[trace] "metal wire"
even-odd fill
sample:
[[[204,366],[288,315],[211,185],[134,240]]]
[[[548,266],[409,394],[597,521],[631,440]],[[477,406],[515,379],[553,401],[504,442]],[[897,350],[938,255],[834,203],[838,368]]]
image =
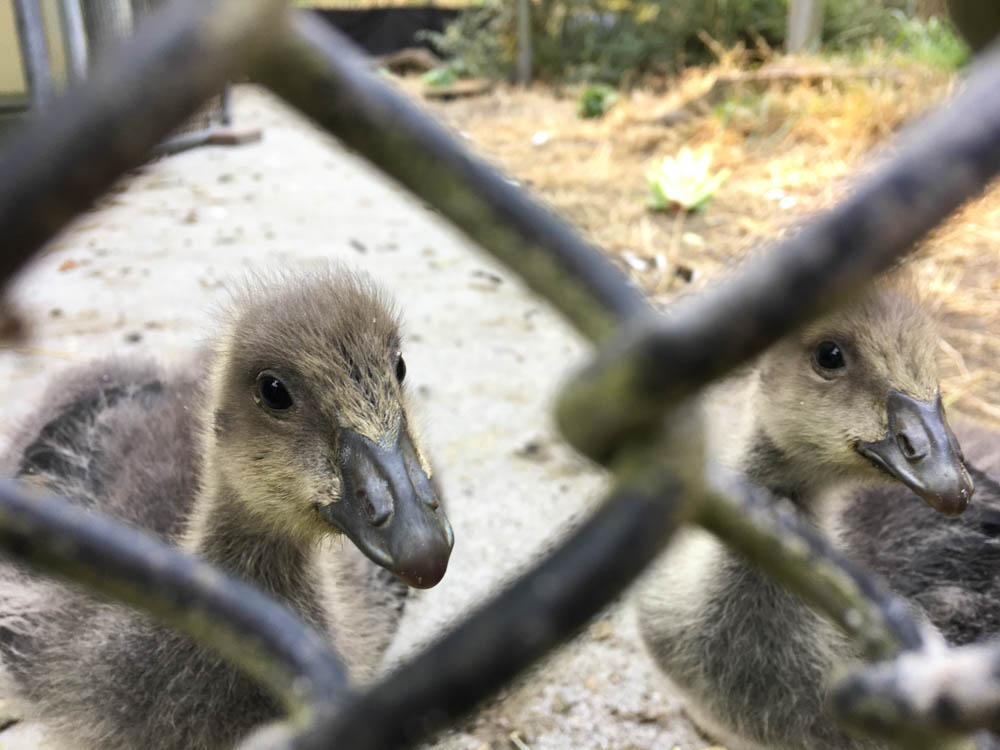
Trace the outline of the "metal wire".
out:
[[[283,98],[429,203],[469,236],[517,272],[532,287],[557,307],[582,333],[596,341],[607,337],[621,321],[649,310],[639,290],[565,222],[527,197],[524,191],[471,154],[429,116],[380,80],[348,37],[309,14],[303,13],[293,16],[290,29],[272,55],[261,60],[255,71],[257,77]]]
[[[43,244],[54,236],[73,216],[84,210],[124,172],[142,163],[154,147],[205,100],[216,93],[274,38],[273,31],[285,11],[282,0],[187,0],[168,3],[160,14],[98,64],[84,85],[72,89],[43,112],[37,112],[7,139],[0,161],[0,226],[3,230],[4,251],[0,258],[0,282],[6,279]]]
[[[68,74],[71,82],[78,82],[84,80],[86,76],[88,65],[88,47],[80,0],[59,0],[60,18],[61,25],[66,44],[66,50]]]
[[[16,482],[0,479],[0,546],[11,556],[76,581],[116,599],[127,600],[212,647],[241,666],[282,701],[290,713],[302,719],[313,706],[326,704],[345,695],[346,679],[342,665],[324,637],[298,619],[290,610],[262,593],[152,537],[56,497],[30,495]]]
[[[40,4],[35,0],[15,0],[14,5],[15,17],[29,95],[33,107],[40,109],[49,103],[53,95],[53,87]]]
[[[681,486],[671,480],[657,489],[631,487],[616,492],[572,538],[488,604],[464,620],[437,643],[345,705],[343,710],[315,724],[294,740],[296,750],[320,750],[324,748],[350,748],[354,750],[385,750],[412,745],[431,732],[460,716],[571,635],[617,595],[656,556],[680,521]]]
[[[400,670],[359,696],[343,691],[342,667],[313,633],[261,594],[253,594],[185,557],[93,513],[84,518],[54,498],[40,501],[9,483],[0,484],[0,546],[40,567],[74,577],[182,628],[190,606],[209,615],[208,643],[281,695],[307,726],[272,736],[276,747],[382,749],[408,743],[457,716],[572,633],[634,578],[684,520],[698,520],[691,501],[706,491],[693,466],[680,400],[834,302],[895,258],[960,202],[982,188],[1000,166],[1000,57],[992,53],[950,111],[924,126],[903,152],[870,178],[840,207],[811,223],[763,260],[665,320],[653,316],[637,290],[574,231],[456,144],[450,136],[377,78],[341,35],[299,14],[285,28],[278,0],[191,0],[160,13],[82,86],[9,141],[0,159],[0,231],[7,251],[0,266],[1,281],[167,133],[227,78],[246,69],[433,206],[521,276],[592,340],[607,342],[596,362],[568,387],[560,408],[560,423],[577,448],[613,466],[618,488],[589,521],[542,563]],[[840,711],[871,731],[910,727],[918,747],[933,747],[941,722],[917,698],[909,699],[894,670],[932,668],[927,653],[913,651],[848,681],[839,696],[862,695],[908,707],[873,719],[864,713],[871,702],[840,699]],[[880,657],[923,644],[913,621],[864,571],[852,567],[817,542],[813,551],[831,581],[851,580],[869,613],[869,632],[848,633]],[[765,518],[736,488],[736,499],[699,520],[737,543],[773,534],[810,543],[808,531]],[[949,729],[990,725],[1000,706],[999,649],[982,650],[976,696],[938,686],[961,718]],[[786,578],[836,618],[840,591],[824,587],[823,576],[796,575]],[[961,665],[965,654],[946,651],[943,663]],[[234,634],[252,647],[234,648],[224,640]],[[329,711],[339,695],[341,711]]]
[[[898,153],[857,186],[836,208],[815,218],[768,254],[685,304],[675,305],[669,317],[647,318],[610,342],[561,394],[556,417],[565,436],[580,451],[602,461],[630,434],[654,427],[672,403],[761,350],[775,340],[838,301],[911,248],[915,242],[963,202],[981,191],[1000,170],[1000,49],[994,48],[980,60],[962,92],[949,106],[923,122],[903,142]]]
[[[860,669],[837,685],[833,695],[833,708],[851,724],[872,734],[894,733],[904,728],[911,732],[937,733],[968,731],[983,727],[1000,733],[1000,679],[1000,647],[994,643],[964,646],[933,655],[904,654],[889,662],[882,662]]]

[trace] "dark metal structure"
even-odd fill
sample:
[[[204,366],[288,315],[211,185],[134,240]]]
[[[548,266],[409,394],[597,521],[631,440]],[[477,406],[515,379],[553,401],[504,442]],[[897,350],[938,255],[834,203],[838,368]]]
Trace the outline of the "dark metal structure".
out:
[[[229,78],[250,73],[430,204],[513,270],[600,347],[592,363],[567,386],[559,405],[559,424],[570,443],[614,472],[615,488],[594,515],[550,556],[417,657],[362,694],[347,689],[335,655],[284,607],[138,532],[78,510],[59,498],[30,496],[13,483],[0,483],[0,545],[7,553],[140,608],[206,642],[267,686],[288,707],[289,721],[267,736],[273,747],[379,750],[407,745],[462,713],[573,633],[628,584],[667,543],[680,523],[699,523],[751,558],[839,624],[873,664],[843,679],[835,693],[835,709],[856,726],[911,749],[972,747],[964,733],[1000,727],[1000,646],[979,646],[928,654],[921,631],[899,599],[792,517],[776,513],[767,494],[732,477],[697,472],[698,421],[686,404],[699,389],[843,297],[906,252],[913,242],[1000,172],[1000,51],[988,52],[953,104],[904,139],[896,156],[873,173],[843,204],[813,221],[743,273],[680,306],[668,319],[652,313],[635,287],[566,224],[534,203],[373,74],[350,42],[309,15],[289,11],[281,0],[190,0],[168,4],[123,47],[100,62],[85,84],[52,102],[10,140],[0,158],[0,234],[4,239],[0,278],[6,279],[126,170],[143,162],[153,147]],[[918,686],[902,682],[900,665],[925,677]]]
[[[52,82],[40,5],[26,0],[18,0],[14,7],[18,33],[32,107],[39,108],[45,105],[52,96]]]
[[[388,55],[409,48],[424,48],[438,55],[443,53],[426,36],[426,32],[442,32],[461,12],[457,9],[428,4],[424,5],[396,5],[385,7],[375,7],[315,8],[312,12],[342,32],[366,53],[377,56]]]
[[[65,85],[77,84],[87,77],[91,68],[114,51],[144,23],[145,19],[171,0],[57,0],[58,30],[46,26],[41,0],[13,0],[20,53],[26,80],[28,98],[25,104],[15,104],[15,109],[41,110],[52,100],[62,82],[52,69],[57,53],[51,45],[60,46],[65,62]],[[232,145],[260,139],[259,131],[233,132],[230,128],[233,119],[228,84],[223,84],[217,89],[223,93],[207,100],[196,112],[175,128],[154,150],[157,155],[172,153],[205,144]]]

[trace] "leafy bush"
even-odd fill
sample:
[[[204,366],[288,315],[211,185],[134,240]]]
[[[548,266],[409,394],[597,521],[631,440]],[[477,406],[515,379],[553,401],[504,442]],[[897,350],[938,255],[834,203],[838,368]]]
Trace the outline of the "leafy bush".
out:
[[[888,40],[891,47],[901,52],[909,58],[928,65],[949,69],[954,69],[962,65],[969,59],[971,52],[967,44],[960,38],[949,24],[933,16],[926,21],[918,18],[910,18],[897,10],[894,14],[897,25],[896,34]]]
[[[469,75],[488,78],[501,78],[507,76],[512,69],[517,52],[516,30],[517,10],[515,2],[504,0],[488,0],[480,4],[466,8],[453,23],[448,26],[443,33],[427,32],[420,35],[432,41],[435,46],[454,59],[460,60]]]
[[[542,78],[617,85],[626,72],[673,71],[686,64],[708,60],[712,56],[696,35],[703,30],[723,45],[734,45],[751,29],[777,44],[783,37],[788,0],[604,0],[539,0],[531,3],[534,75]],[[430,35],[436,45],[450,55],[462,58],[473,76],[502,77],[512,73],[517,55],[516,21],[517,3],[507,0],[484,0],[478,5],[466,9],[444,33]]]
[[[823,42],[826,47],[840,51],[846,51],[876,38],[885,38],[896,33],[894,13],[904,3],[887,0],[876,2],[869,0],[825,0],[824,5],[823,30]]]
[[[420,76],[421,82],[428,86],[438,86],[442,87],[452,85],[458,80],[458,76],[454,70],[450,66],[444,65],[433,68]]]
[[[618,97],[617,92],[612,87],[602,84],[597,84],[585,88],[581,93],[577,102],[577,111],[580,117],[587,118],[595,118],[603,116],[614,104]]]
[[[461,58],[455,58],[433,68],[420,76],[421,82],[428,86],[437,87],[441,87],[450,86],[460,79],[468,76],[469,72],[464,62]]]
[[[544,79],[619,85],[626,74],[640,75],[652,72],[674,72],[682,66],[710,61],[712,55],[698,35],[704,31],[725,48],[758,35],[776,48],[784,44],[789,0],[533,0],[531,4],[534,76]],[[908,18],[901,10],[908,0],[824,0],[824,43],[831,48],[843,50],[865,45],[875,38],[886,40],[924,62],[950,65],[961,57],[962,44],[946,24],[933,20],[925,22]],[[517,4],[513,0],[484,0],[465,9],[443,34],[428,34],[437,46],[451,56],[462,60],[471,75],[495,78],[511,75],[517,55]]]

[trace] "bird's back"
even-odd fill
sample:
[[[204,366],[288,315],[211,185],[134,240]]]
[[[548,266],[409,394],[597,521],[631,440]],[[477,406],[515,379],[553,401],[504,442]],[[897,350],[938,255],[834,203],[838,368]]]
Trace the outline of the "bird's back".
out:
[[[149,364],[108,361],[69,371],[53,381],[29,421],[15,434],[1,464],[4,474],[63,496],[74,504],[101,511],[171,542],[176,540],[192,507],[200,463],[197,416],[202,396],[195,380],[169,379],[166,373]],[[103,605],[54,580],[37,577],[32,570],[0,558],[0,699],[17,703],[14,695],[34,692],[45,673],[62,674],[55,664],[60,657],[45,644],[62,642],[85,621],[92,627]]]
[[[204,402],[197,372],[188,378],[172,377],[152,365],[109,361],[68,372],[50,387],[40,408],[14,439],[3,464],[7,474],[64,496],[80,506],[96,508],[120,520],[172,541],[182,529],[194,502],[200,465],[199,415]]]

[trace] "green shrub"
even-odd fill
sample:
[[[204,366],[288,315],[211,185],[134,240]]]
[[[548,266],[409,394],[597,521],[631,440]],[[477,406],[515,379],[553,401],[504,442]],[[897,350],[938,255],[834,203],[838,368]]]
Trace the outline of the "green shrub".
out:
[[[533,44],[533,74],[540,79],[620,85],[625,74],[673,73],[683,66],[711,61],[712,55],[698,35],[704,31],[725,48],[759,36],[778,49],[784,44],[789,0],[534,0],[531,4],[531,24]],[[882,39],[924,63],[950,65],[963,58],[962,45],[948,25],[932,19],[926,22],[908,18],[901,10],[908,0],[824,0],[824,43],[829,49],[848,50],[866,46],[874,39]],[[465,9],[444,33],[429,35],[444,52],[462,61],[470,75],[494,78],[511,76],[517,56],[517,4],[514,0],[484,0]]]
[[[465,70],[472,76],[490,78],[501,78],[507,76],[511,70],[517,53],[516,30],[516,3],[511,0],[488,0],[480,4],[468,7],[441,33],[430,32],[422,34],[453,59],[460,60]]]
[[[971,54],[969,47],[956,33],[951,25],[933,16],[926,21],[918,18],[909,18],[901,12],[894,13],[897,25],[896,34],[888,40],[891,48],[896,49],[907,57],[927,65],[954,70],[967,62]]]
[[[458,80],[458,76],[450,66],[444,65],[433,68],[420,76],[420,81],[428,86],[449,86],[453,84]]]
[[[876,38],[884,38],[894,35],[896,31],[894,13],[902,3],[889,0],[882,2],[873,2],[869,0],[824,0],[823,37],[824,46],[838,51],[849,51]]]
[[[585,88],[577,99],[577,111],[579,116],[585,118],[595,118],[603,116],[614,104],[618,97],[616,90],[609,86],[602,84],[597,84]]]
[[[470,74],[464,62],[461,58],[455,58],[428,71],[420,76],[421,82],[428,86],[437,86],[442,87],[451,85],[462,78],[468,77]]]
[[[621,0],[539,0],[531,4],[534,75],[544,79],[617,85],[625,73],[674,72],[682,65],[710,60],[712,56],[697,36],[702,29],[726,47],[742,39],[752,29],[777,45],[782,40],[788,0],[644,0],[633,2]],[[449,55],[461,58],[474,76],[507,77],[513,70],[517,53],[516,24],[516,3],[511,0],[484,0],[480,4],[467,8],[443,34],[430,35],[434,42]]]

